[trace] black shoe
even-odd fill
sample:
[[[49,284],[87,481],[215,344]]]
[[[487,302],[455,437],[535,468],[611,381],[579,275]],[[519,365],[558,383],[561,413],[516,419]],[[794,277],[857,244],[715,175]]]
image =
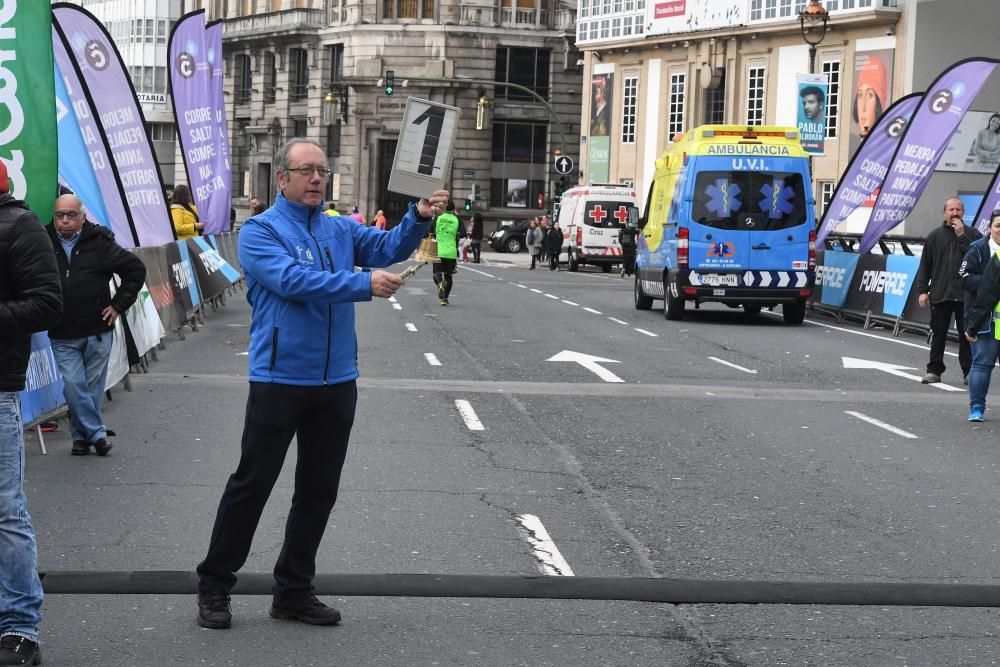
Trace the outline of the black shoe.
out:
[[[105,438],[99,438],[93,445],[96,451],[99,456],[106,456],[112,448],[113,444],[108,442]]]
[[[198,593],[198,622],[199,626],[212,629],[226,629],[231,627],[232,618],[229,594],[223,591],[215,591],[206,593]]]
[[[90,452],[90,446],[87,442],[78,440],[74,440],[72,446],[71,451],[71,455],[77,456],[88,455]]]
[[[37,643],[20,636],[8,634],[0,638],[0,665],[38,665],[42,662],[40,649]]]
[[[276,619],[295,620],[314,625],[335,625],[342,619],[339,611],[322,603],[312,594],[299,594],[299,595],[284,597],[274,596],[270,610],[270,616]]]

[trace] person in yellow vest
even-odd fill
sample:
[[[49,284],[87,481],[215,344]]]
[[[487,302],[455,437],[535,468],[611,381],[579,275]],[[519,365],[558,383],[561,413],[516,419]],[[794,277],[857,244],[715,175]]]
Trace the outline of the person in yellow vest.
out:
[[[433,279],[438,288],[438,293],[440,305],[449,306],[449,298],[453,284],[453,275],[457,270],[458,246],[459,227],[460,223],[454,212],[455,208],[454,202],[449,199],[446,206],[446,211],[438,216],[435,222],[434,233],[437,241],[439,262],[433,263]]]
[[[337,209],[336,211],[336,202],[331,201],[327,203],[327,208],[323,212],[325,216],[332,217],[337,217],[341,215]]]
[[[968,421],[981,423],[984,419],[986,398],[993,368],[1000,356],[1000,329],[995,325],[1000,312],[1000,215],[999,211],[992,211],[988,236],[973,243],[963,259],[959,273],[965,293],[966,312],[965,317],[965,336],[972,344],[972,364],[968,377],[970,409]]]
[[[184,184],[180,184],[175,187],[171,197],[170,213],[172,221],[178,240],[183,240],[200,235],[205,225],[199,221],[197,209],[193,201],[189,187]]]

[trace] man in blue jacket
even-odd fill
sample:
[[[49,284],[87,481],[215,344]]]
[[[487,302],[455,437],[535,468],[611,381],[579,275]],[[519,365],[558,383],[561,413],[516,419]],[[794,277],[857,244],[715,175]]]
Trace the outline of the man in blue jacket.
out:
[[[443,211],[450,194],[442,190],[410,207],[400,224],[389,233],[359,224],[347,217],[322,215],[323,199],[330,173],[323,148],[311,140],[293,139],[277,150],[275,174],[281,191],[272,207],[244,222],[239,239],[239,258],[247,276],[248,300],[252,307],[249,359],[249,390],[240,460],[221,498],[206,558],[199,565],[199,626],[218,629],[231,627],[229,594],[248,555],[259,518],[279,474],[292,437],[297,435],[298,453],[293,503],[287,519],[284,543],[275,567],[271,617],[321,625],[336,625],[342,615],[318,600],[313,593],[316,554],[336,499],[356,407],[357,352],[354,303],[392,296],[404,283],[398,275],[382,270],[355,273],[354,266],[386,266],[407,259],[425,235],[432,218]]]

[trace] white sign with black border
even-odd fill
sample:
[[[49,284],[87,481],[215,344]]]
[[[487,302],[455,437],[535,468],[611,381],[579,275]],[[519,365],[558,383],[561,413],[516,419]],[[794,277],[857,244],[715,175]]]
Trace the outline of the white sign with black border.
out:
[[[425,198],[431,196],[435,191],[443,189],[449,173],[448,169],[453,151],[460,109],[456,107],[426,100],[410,97],[407,101],[388,185],[389,191]]]

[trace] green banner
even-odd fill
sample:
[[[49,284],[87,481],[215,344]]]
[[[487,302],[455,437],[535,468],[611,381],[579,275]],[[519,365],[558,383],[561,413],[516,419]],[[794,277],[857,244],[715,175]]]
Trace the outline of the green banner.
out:
[[[25,201],[44,224],[51,220],[54,201],[58,190],[57,175],[57,129],[51,32],[52,10],[50,2],[37,0],[29,2],[4,2],[0,10],[0,157],[7,167],[11,191],[14,196]]]

